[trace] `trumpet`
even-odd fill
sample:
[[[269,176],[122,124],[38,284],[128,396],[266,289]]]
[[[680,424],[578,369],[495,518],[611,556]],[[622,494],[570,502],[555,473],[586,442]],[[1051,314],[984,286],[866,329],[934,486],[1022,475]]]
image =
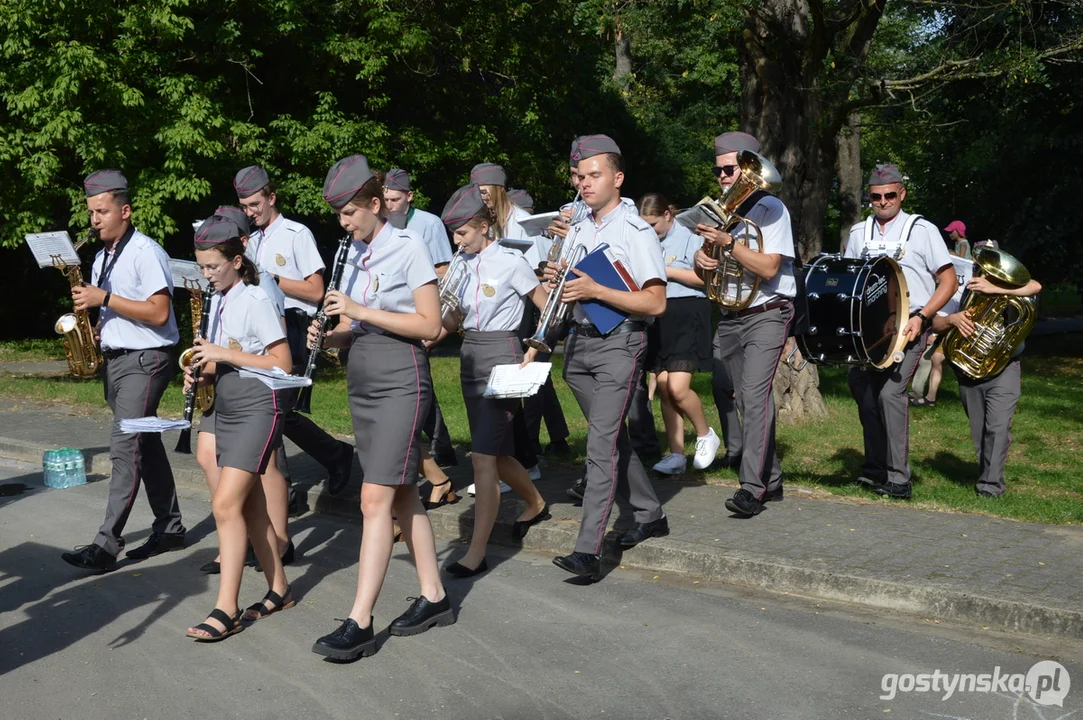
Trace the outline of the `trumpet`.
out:
[[[753,151],[743,150],[736,156],[742,174],[717,202],[707,196],[696,205],[706,206],[711,214],[719,216],[722,231],[729,233],[739,224],[744,224],[744,234],[733,239],[750,248],[750,237],[755,234],[757,251],[763,253],[763,234],[759,225],[736,213],[740,206],[756,192],[777,193],[782,185],[781,175],[765,157]],[[744,282],[745,268],[728,253],[724,253],[718,245],[704,242],[703,252],[720,264],[714,271],[699,271],[706,285],[706,291],[709,298],[726,310],[738,311],[746,308],[756,295],[760,282],[759,276],[755,276],[749,287]]]
[[[181,431],[175,451],[184,454],[191,454],[191,422],[197,407],[204,413],[208,412],[214,404],[214,388],[210,386],[200,387],[199,381],[202,374],[202,367],[196,367],[192,373],[192,384],[185,392],[185,403],[183,413],[184,420],[190,425]],[[209,330],[210,312],[210,301],[214,283],[208,283],[207,289],[201,289],[198,284],[186,280],[184,286],[190,292],[193,317],[193,323],[199,322],[194,334],[197,339],[206,339]],[[177,360],[182,370],[191,366],[195,348],[193,347],[182,352]]]
[[[586,247],[581,244],[573,244],[566,256],[560,257],[559,252],[565,243],[561,241],[559,249],[554,242],[557,252],[557,260],[552,259],[554,255],[551,249],[549,262],[556,264],[563,260],[566,264],[558,270],[554,281],[555,285],[550,291],[541,313],[537,330],[533,336],[524,341],[526,345],[541,352],[550,353],[552,349],[548,342],[548,337],[553,328],[560,327],[566,318],[571,303],[562,302],[561,298],[572,268],[580,262],[587,254]]]
[[[465,259],[462,255],[463,249],[460,245],[438,286],[438,290],[441,306],[441,320],[443,321],[450,313],[458,311],[460,307],[460,296],[468,278],[468,270]]]
[[[89,378],[95,375],[105,361],[97,345],[87,309],[63,314],[54,324],[55,333],[63,336],[66,356],[72,375],[81,378]],[[68,278],[71,289],[85,284],[79,264],[68,266],[58,255],[53,255],[52,264]],[[75,244],[74,248],[77,252],[84,244],[98,238],[98,231],[92,228],[84,238]]]

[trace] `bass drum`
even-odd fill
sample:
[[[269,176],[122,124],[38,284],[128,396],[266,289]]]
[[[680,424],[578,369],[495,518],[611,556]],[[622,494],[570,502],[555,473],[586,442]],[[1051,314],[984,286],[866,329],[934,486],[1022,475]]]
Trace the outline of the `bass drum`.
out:
[[[815,364],[851,364],[883,369],[901,360],[906,342],[904,330],[909,317],[909,294],[904,274],[896,261],[886,256],[865,259],[845,258],[840,255],[823,254],[805,269],[805,283],[807,314],[807,330],[795,336],[797,344],[806,359]]]

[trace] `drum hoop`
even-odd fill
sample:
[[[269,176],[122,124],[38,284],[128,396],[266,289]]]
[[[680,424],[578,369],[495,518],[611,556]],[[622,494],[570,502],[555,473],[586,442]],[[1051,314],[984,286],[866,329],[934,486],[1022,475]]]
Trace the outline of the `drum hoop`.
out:
[[[872,367],[879,370],[885,369],[898,362],[897,355],[902,353],[907,344],[907,340],[904,331],[909,319],[909,291],[907,281],[899,263],[894,258],[885,255],[880,257],[890,264],[896,277],[900,291],[900,297],[903,308],[897,315],[895,334],[895,339],[891,351],[886,354],[884,360],[877,364],[868,363]]]

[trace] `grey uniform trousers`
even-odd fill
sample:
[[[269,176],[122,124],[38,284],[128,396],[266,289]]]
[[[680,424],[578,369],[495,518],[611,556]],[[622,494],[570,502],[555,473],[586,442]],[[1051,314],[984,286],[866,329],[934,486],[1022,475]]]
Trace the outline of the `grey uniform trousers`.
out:
[[[906,346],[903,360],[883,370],[856,366],[849,369],[848,380],[851,392],[858,405],[859,418],[863,429],[865,457],[861,472],[864,477],[879,483],[907,484],[912,479],[908,458],[909,446],[909,400],[906,390],[925,349],[928,333],[924,333]]]
[[[996,376],[979,381],[971,379],[958,370],[960,398],[970,423],[973,443],[977,452],[979,464],[979,474],[976,490],[998,495],[1005,491],[1004,471],[1012,439],[1011,430],[1014,412],[1021,394],[1021,368],[1019,359],[1015,358]]]
[[[185,534],[173,476],[160,433],[122,433],[118,421],[156,415],[160,400],[174,373],[171,353],[164,348],[129,352],[106,361],[104,373],[105,398],[114,414],[114,422],[110,442],[111,474],[105,519],[93,543],[113,555],[118,555],[123,547],[122,533],[138,492],[141,479],[154,516],[152,531],[161,534]]]
[[[743,449],[742,431],[737,409],[734,384],[722,359],[721,342],[723,320],[719,322],[713,340],[712,385],[713,398],[719,414],[722,437],[727,456],[733,457],[742,455]]]
[[[583,502],[583,515],[575,551],[601,555],[604,536],[616,493],[627,499],[634,509],[636,522],[645,523],[660,519],[663,511],[645,470],[630,442],[626,421],[635,385],[642,375],[647,343],[646,331],[635,331],[602,338],[589,338],[573,333],[565,344],[564,378],[574,394],[588,422],[586,486]]]
[[[735,403],[741,419],[739,424],[742,448],[739,475],[740,486],[761,500],[767,491],[777,489],[782,481],[782,472],[776,449],[776,410],[773,395],[773,382],[793,317],[793,305],[788,304],[781,307],[749,315],[724,317],[719,326],[718,340],[722,364],[735,389]]]

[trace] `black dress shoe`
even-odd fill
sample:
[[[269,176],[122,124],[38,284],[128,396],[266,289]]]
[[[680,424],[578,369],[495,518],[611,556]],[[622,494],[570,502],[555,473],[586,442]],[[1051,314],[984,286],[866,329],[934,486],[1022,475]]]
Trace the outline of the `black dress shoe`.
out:
[[[763,503],[755,498],[748,490],[741,488],[733,496],[725,501],[726,508],[735,514],[744,517],[752,517],[760,513],[764,508]]]
[[[898,499],[911,499],[911,483],[907,482],[902,484],[886,482],[874,489],[877,494]]]
[[[347,661],[354,660],[359,657],[367,657],[373,655],[376,651],[376,644],[373,632],[373,620],[371,617],[369,626],[362,629],[353,619],[347,619],[333,632],[318,639],[312,647],[312,652],[334,660]]]
[[[337,495],[343,491],[350,481],[354,454],[354,447],[347,443],[340,441],[339,456],[336,462],[328,468],[328,477],[327,484],[328,492],[332,495]]]
[[[596,581],[601,579],[600,557],[596,555],[580,552],[574,552],[566,556],[559,556],[553,559],[553,563],[560,568],[575,575],[589,578]]]
[[[585,478],[579,481],[574,485],[566,490],[566,494],[570,497],[581,502],[583,500],[586,489],[586,482]]]
[[[528,532],[529,528],[552,517],[547,503],[540,512],[531,519],[523,521],[514,521],[512,528],[512,536],[518,539],[524,538]]]
[[[407,611],[392,622],[389,628],[390,635],[397,636],[409,636],[422,633],[435,626],[443,627],[452,625],[457,621],[449,599],[446,594],[439,602],[433,603],[423,596],[415,598],[413,603]]]
[[[567,456],[572,454],[572,449],[566,440],[552,441],[547,445],[544,454],[546,455]]]
[[[67,552],[62,554],[62,559],[74,566],[82,569],[93,570],[101,572],[109,572],[116,569],[116,558],[98,545],[91,544],[76,548],[74,552]]]
[[[768,490],[762,500],[763,503],[770,502],[782,502],[784,499],[784,491],[783,486],[780,486],[774,490]]]
[[[440,454],[432,453],[432,457],[439,467],[444,468],[455,466],[458,464],[457,458],[453,450],[449,452],[441,453]]]
[[[714,463],[717,466],[722,468],[737,469],[741,466],[742,457],[740,454],[734,455],[727,454],[722,458]]]
[[[443,569],[450,575],[457,578],[469,578],[488,571],[487,559],[483,559],[479,565],[475,568],[471,569],[457,562],[450,564]]]
[[[201,573],[214,575],[215,574],[220,574],[221,570],[220,562],[216,560],[206,563],[199,568]]]
[[[654,521],[646,523],[637,523],[631,530],[620,537],[619,544],[624,548],[630,548],[635,546],[644,541],[653,537],[663,537],[669,535],[668,518],[665,515]]]
[[[152,532],[146,542],[137,548],[127,551],[126,558],[141,560],[171,551],[182,549],[184,545],[184,534],[161,534]]]
[[[293,541],[291,539],[281,557],[282,563],[284,566],[292,563],[295,558],[295,547]],[[254,570],[257,572],[262,572],[262,567],[257,558],[253,566]]]

